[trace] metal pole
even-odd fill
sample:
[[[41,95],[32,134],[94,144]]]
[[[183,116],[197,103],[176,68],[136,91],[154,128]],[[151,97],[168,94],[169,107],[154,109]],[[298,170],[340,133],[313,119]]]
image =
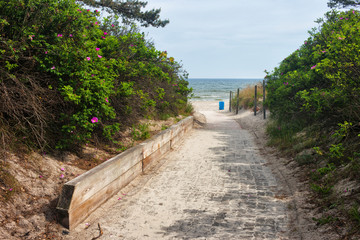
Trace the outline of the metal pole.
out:
[[[239,110],[239,87],[237,90],[237,99],[236,110],[236,114],[238,114]]]
[[[256,116],[257,102],[257,85],[255,85],[255,90],[254,105],[254,116]]]
[[[229,104],[229,112],[231,112],[232,96],[232,91],[230,91],[230,95]]]
[[[265,84],[265,80],[263,80],[263,105],[264,119],[266,119],[266,113],[265,100],[266,100],[265,93],[266,93],[265,86],[266,88]]]

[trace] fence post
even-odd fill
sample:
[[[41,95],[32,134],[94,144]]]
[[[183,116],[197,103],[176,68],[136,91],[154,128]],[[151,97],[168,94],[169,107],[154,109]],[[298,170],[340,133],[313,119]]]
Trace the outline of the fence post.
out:
[[[254,104],[254,116],[256,116],[257,102],[257,85],[255,85],[255,89]]]
[[[237,99],[236,110],[236,114],[238,114],[239,110],[239,87],[237,90]]]
[[[232,91],[230,91],[230,95],[229,104],[229,112],[231,112],[232,108],[231,110],[232,100]]]
[[[265,95],[266,93],[265,86],[266,88],[265,84],[265,80],[263,80],[263,105],[264,119],[266,119],[266,111],[265,102],[266,98]]]

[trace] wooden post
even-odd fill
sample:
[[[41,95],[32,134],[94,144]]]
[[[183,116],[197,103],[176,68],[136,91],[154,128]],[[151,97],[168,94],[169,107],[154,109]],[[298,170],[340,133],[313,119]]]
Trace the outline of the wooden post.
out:
[[[229,104],[229,112],[231,112],[232,98],[232,91],[230,91],[230,95]]]
[[[237,90],[237,99],[236,110],[236,114],[238,114],[239,110],[239,87]]]
[[[266,91],[265,86],[266,88],[265,84],[265,80],[263,80],[263,107],[264,119],[266,119],[266,111],[265,102],[266,98],[265,95]]]
[[[254,116],[256,116],[257,102],[257,85],[255,85],[255,89],[254,104]]]

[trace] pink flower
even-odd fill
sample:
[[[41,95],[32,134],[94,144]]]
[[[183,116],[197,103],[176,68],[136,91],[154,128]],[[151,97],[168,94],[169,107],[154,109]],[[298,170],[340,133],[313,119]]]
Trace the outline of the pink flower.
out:
[[[115,25],[113,24],[110,26],[115,27]]]
[[[65,171],[65,169],[63,168],[60,169],[61,171]]]
[[[69,37],[73,37],[72,33],[71,35],[70,33]]]
[[[104,39],[106,39],[106,37],[104,36],[101,37]]]
[[[104,35],[107,35],[109,33],[105,32],[104,31]]]
[[[101,48],[96,48],[96,51],[99,51],[100,49]]]
[[[95,22],[95,25],[98,25],[98,22]]]
[[[98,118],[97,117],[93,117],[91,120],[92,123],[94,123],[98,122]]]
[[[318,65],[315,65],[311,67],[311,70],[315,69],[317,66]]]
[[[91,10],[87,9],[87,13],[88,12]]]
[[[90,57],[86,57],[86,60],[89,61],[92,59]]]
[[[62,34],[58,34],[57,37],[62,37],[63,35]]]
[[[117,199],[119,200],[123,199],[121,198],[121,197]]]
[[[45,51],[45,54],[48,54],[48,51]]]
[[[39,178],[43,178],[43,176],[41,175],[39,175]]]
[[[106,102],[109,102],[107,96],[105,99]]]
[[[64,178],[64,174],[61,174],[60,177],[60,179]]]
[[[96,10],[95,9],[95,13],[98,13],[100,11]]]
[[[13,188],[10,188],[9,191],[13,191]]]
[[[54,70],[55,68],[55,66],[54,66],[50,69]]]
[[[100,55],[98,55],[98,58],[102,58],[102,56]]]

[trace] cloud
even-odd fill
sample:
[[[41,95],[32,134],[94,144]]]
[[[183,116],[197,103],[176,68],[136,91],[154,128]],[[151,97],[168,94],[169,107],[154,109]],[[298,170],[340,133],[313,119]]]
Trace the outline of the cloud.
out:
[[[242,74],[255,77],[262,77],[264,68],[273,68],[284,58],[299,47],[308,36],[307,31],[316,26],[315,20],[323,15],[327,10],[327,0],[271,0],[259,0],[255,1],[243,0],[225,0],[221,1],[215,0],[149,0],[148,8],[162,8],[161,17],[170,19],[170,24],[162,29],[144,29],[154,41],[157,48],[167,51],[178,60],[182,60],[184,66],[189,72],[191,77],[210,77],[209,74],[214,74],[213,78],[225,75],[232,77],[241,77]]]

